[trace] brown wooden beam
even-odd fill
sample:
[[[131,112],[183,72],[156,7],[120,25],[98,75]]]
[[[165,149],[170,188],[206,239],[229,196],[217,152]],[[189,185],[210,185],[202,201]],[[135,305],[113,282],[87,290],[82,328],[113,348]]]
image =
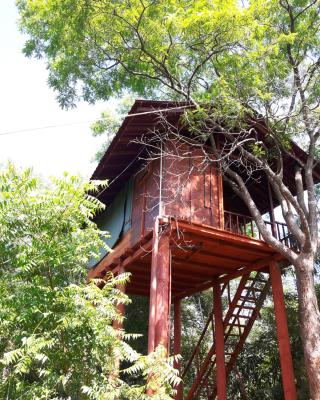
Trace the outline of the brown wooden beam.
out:
[[[284,298],[280,269],[276,262],[270,262],[270,273],[273,297],[274,301],[274,306],[276,321],[278,345],[279,349],[280,361],[282,375],[282,379],[284,395],[284,400],[297,400],[297,396],[295,382],[291,352],[290,347],[290,340],[288,330]]]
[[[174,355],[181,355],[181,321],[181,302],[182,301],[178,300],[174,302]],[[182,380],[176,389],[177,391],[176,397],[175,395],[175,400],[182,400],[183,398],[183,393]],[[174,363],[174,368],[180,371],[181,364],[180,361],[175,360]]]
[[[170,315],[171,293],[171,260],[170,241],[169,236],[165,234],[161,234],[159,238],[156,264],[157,262],[157,271],[156,278],[157,276],[156,314],[155,337],[155,347],[162,345],[169,353],[170,324]]]
[[[212,288],[212,280],[205,282],[202,284],[195,286],[192,288],[188,290],[186,290],[175,295],[174,298],[175,301],[179,299],[184,299],[182,298],[187,297],[200,292],[209,289],[211,286]]]
[[[274,255],[274,256],[270,258],[271,257],[264,258],[258,261],[251,263],[245,267],[244,267],[224,276],[220,277],[219,280],[220,283],[226,283],[231,280],[238,278],[245,274],[246,272],[255,271],[265,268],[272,260],[276,261],[283,258],[282,257],[281,255]]]
[[[226,400],[226,372],[225,363],[224,340],[224,330],[223,321],[222,306],[221,291],[220,284],[216,278],[213,282],[213,298],[214,316],[215,328],[214,332],[215,338],[216,365],[216,374],[217,396],[217,400]]]
[[[196,262],[188,261],[182,260],[184,259],[178,260],[173,258],[173,271],[175,271],[175,269],[181,269],[184,271],[186,271],[210,277],[217,274],[217,273],[221,274],[230,272],[230,269],[210,264],[211,265]]]
[[[157,217],[154,226],[152,246],[152,258],[151,267],[150,288],[149,311],[148,341],[148,354],[154,351],[155,347],[155,330],[156,322],[157,300],[157,267],[158,263],[157,263],[159,240],[159,221]]]

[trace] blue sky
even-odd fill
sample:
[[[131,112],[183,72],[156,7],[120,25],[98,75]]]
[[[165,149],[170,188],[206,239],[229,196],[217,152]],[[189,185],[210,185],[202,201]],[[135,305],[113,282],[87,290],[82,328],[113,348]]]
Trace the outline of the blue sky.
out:
[[[76,109],[67,111],[61,110],[55,99],[55,93],[47,86],[47,73],[44,61],[25,58],[22,53],[24,38],[19,31],[17,23],[18,16],[14,0],[0,0],[0,47],[1,51],[0,74],[0,88],[1,92],[0,101],[0,163],[2,164],[9,159],[19,166],[32,166],[36,172],[44,176],[53,175],[60,175],[64,170],[74,173],[79,173],[85,176],[89,176],[96,166],[90,161],[102,141],[91,136],[90,128],[91,122],[98,118],[100,114],[109,105],[100,102],[94,106],[82,103]],[[59,127],[52,129],[43,129],[32,132],[24,132],[2,136],[1,133],[11,131],[55,125],[79,123],[80,124]]]

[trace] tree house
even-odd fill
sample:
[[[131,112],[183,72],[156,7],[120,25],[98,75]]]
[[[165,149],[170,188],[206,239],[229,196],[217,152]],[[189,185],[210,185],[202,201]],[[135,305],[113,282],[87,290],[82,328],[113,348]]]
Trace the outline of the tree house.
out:
[[[159,343],[169,349],[170,329],[174,332],[174,354],[181,353],[181,299],[209,288],[213,290],[213,309],[190,360],[184,362],[184,371],[180,366],[182,378],[192,380],[192,385],[187,390],[180,386],[176,398],[186,400],[204,398],[221,400],[226,399],[226,382],[247,337],[258,315],[268,291],[272,286],[285,400],[296,400],[296,395],[281,279],[280,266],[287,264],[282,256],[263,241],[245,205],[232,191],[224,181],[215,163],[203,164],[203,153],[199,147],[184,142],[178,144],[169,138],[156,143],[156,138],[164,129],[158,110],[171,126],[177,127],[186,104],[140,100],[136,101],[95,171],[91,179],[109,179],[109,187],[101,192],[98,198],[107,205],[106,212],[98,217],[97,223],[112,234],[107,244],[114,250],[107,254],[101,254],[101,260],[89,270],[89,278],[104,277],[109,270],[116,274],[126,270],[132,274],[130,282],[125,289],[128,294],[148,296],[150,300],[149,316],[148,349],[150,353]],[[270,214],[268,225],[273,233],[289,246],[294,246],[285,224],[274,221],[273,208],[277,203],[263,175],[247,178],[247,186],[262,214]],[[293,158],[285,156],[285,182],[294,193]],[[207,333],[211,332],[212,342],[205,352],[200,351]],[[238,277],[238,287],[230,296],[230,282]],[[170,304],[174,305],[174,325],[170,326]],[[303,158],[304,152],[294,145],[295,156]],[[228,299],[228,308],[222,311],[222,295]],[[157,147],[158,154],[148,150],[148,145]]]

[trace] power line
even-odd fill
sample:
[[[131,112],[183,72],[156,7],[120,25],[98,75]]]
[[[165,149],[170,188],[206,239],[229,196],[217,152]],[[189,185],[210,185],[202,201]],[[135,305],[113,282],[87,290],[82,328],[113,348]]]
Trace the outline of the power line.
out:
[[[18,130],[14,130],[10,131],[0,132],[0,136],[4,136],[14,134],[20,133],[31,132],[48,129],[52,129],[61,127],[65,126],[69,126],[90,123],[97,121],[95,120],[86,121],[82,121],[69,123],[50,125],[39,127],[30,128],[26,128]],[[145,115],[158,113],[165,112],[173,110],[184,109],[189,108],[194,106],[191,105],[188,105],[184,106],[174,107],[162,109],[155,109],[151,111],[149,111],[124,115],[119,115],[119,118],[129,118],[142,115]]]
[[[35,131],[48,129],[57,128],[65,126],[69,126],[87,123],[94,122],[92,121],[83,121],[79,122],[67,123],[61,124],[49,125],[40,127],[28,128],[17,130],[1,132],[0,135],[1,136],[9,135],[14,134],[28,132],[33,132]]]

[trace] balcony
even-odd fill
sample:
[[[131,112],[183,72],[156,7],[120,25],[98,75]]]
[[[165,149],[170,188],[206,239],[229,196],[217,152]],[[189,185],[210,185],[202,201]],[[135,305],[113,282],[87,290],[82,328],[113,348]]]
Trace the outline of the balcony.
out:
[[[256,223],[252,217],[227,211],[224,211],[224,230],[241,235],[261,240],[263,239],[259,231]],[[297,244],[296,242],[290,233],[286,224],[282,222],[276,221],[273,223],[264,219],[264,223],[266,224],[268,231],[280,241],[288,247],[294,250],[297,250]]]

